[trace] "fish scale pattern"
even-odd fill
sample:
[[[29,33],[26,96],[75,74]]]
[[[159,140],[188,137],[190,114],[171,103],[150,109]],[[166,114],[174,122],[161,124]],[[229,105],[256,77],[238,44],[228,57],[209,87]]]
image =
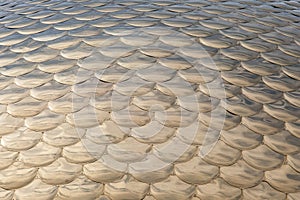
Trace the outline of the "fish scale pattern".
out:
[[[300,99],[300,3],[296,1],[240,0],[225,1],[219,0],[198,0],[176,1],[170,0],[130,1],[78,0],[67,1],[53,0],[35,0],[15,1],[5,0],[0,2],[0,187],[0,200],[96,199],[100,200],[137,199],[153,200],[178,199],[206,200],[211,199],[264,199],[293,200],[300,199]],[[199,153],[206,144],[213,144],[205,156]],[[193,60],[209,60],[196,69]]]

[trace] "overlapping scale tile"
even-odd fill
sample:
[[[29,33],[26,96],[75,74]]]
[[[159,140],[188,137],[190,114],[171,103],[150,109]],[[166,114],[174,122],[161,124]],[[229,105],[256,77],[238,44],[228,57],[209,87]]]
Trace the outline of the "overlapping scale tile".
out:
[[[270,199],[295,200],[300,198],[300,143],[299,96],[300,4],[296,1],[235,0],[231,1],[200,1],[144,0],[140,1],[104,0],[35,0],[15,1],[5,0],[0,3],[0,199],[7,200],[51,199],[60,200],[74,199],[105,200],[129,199],[133,200],[176,199],[180,200],[219,199]]]
[[[69,163],[65,158],[61,157],[60,158],[53,162],[52,164],[39,168],[38,173],[39,176],[41,180],[45,183],[52,185],[57,185],[69,183],[73,181],[80,174],[82,170],[82,166],[78,164]]]
[[[0,176],[1,178],[0,184],[1,188],[8,190],[19,188],[25,186],[31,182],[36,176],[38,170],[37,168],[24,165],[22,162],[17,161],[13,163],[13,164],[6,168],[1,170]]]
[[[126,198],[127,199],[142,199],[145,197],[149,190],[149,185],[145,183],[137,181],[132,177],[129,175],[125,175],[121,180],[110,183],[106,185],[105,190],[105,194],[106,194],[112,198],[117,200]]]
[[[258,185],[254,187],[245,189],[243,191],[243,197],[250,200],[253,199],[268,199],[272,198],[275,199],[282,200],[286,198],[286,195],[283,193],[278,191],[273,188],[266,182],[263,182]]]
[[[195,186],[185,183],[175,176],[170,176],[170,177],[163,181],[151,185],[151,193],[155,198],[159,200],[164,199],[177,199],[175,200],[184,199],[189,199],[194,195],[195,191]]]
[[[199,198],[204,199],[215,199],[220,200],[226,198],[231,200],[240,199],[242,195],[241,189],[234,187],[230,185],[221,178],[217,178],[215,179],[209,183],[204,185],[198,185],[197,188],[196,193]]]
[[[70,183],[63,185],[59,186],[57,193],[57,198],[62,200],[65,199],[78,199],[78,200],[83,198],[92,200],[95,199],[100,196],[103,192],[103,184],[91,181],[86,177],[82,175],[83,176],[80,176]]]

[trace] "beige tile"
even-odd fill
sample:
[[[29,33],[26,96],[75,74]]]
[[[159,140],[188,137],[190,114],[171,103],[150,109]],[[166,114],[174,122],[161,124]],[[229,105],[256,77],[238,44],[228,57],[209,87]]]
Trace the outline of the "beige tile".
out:
[[[2,74],[6,76],[17,76],[25,74],[35,69],[37,65],[33,63],[27,62],[27,61],[23,59],[20,59],[15,62],[11,64],[6,65],[0,68],[1,75]],[[9,83],[8,80],[6,81],[7,85]],[[10,81],[12,82],[13,80],[11,79]]]
[[[164,58],[160,58],[158,59],[158,63],[162,64],[162,65],[175,70],[180,69],[186,69],[192,67],[192,65],[186,60],[182,57],[177,55],[172,55]]]
[[[258,184],[262,179],[264,175],[263,171],[258,170],[248,165],[245,161],[241,160],[230,166],[221,167],[220,170],[221,177],[230,184],[236,187],[242,188],[246,188],[254,186]],[[242,178],[243,182],[240,181]]]
[[[208,155],[204,155],[203,160],[210,164],[215,165],[222,165],[220,166],[227,165],[231,165],[235,163],[240,157],[241,156],[241,152],[237,149],[231,147],[222,141],[219,140],[207,154]]]
[[[300,65],[292,65],[290,66],[286,66],[283,68],[283,72],[292,78],[298,80],[299,82],[299,69],[300,68],[296,67]]]
[[[0,6],[0,199],[53,199],[57,200],[76,199],[106,200],[129,199],[135,200],[174,199],[206,200],[217,199],[299,199],[299,106],[299,64],[300,4],[295,1],[260,1],[244,0],[239,2],[227,1],[199,1],[189,0],[183,3],[170,0],[155,0],[142,2],[134,0],[125,1],[117,0],[109,1],[85,0],[64,2],[39,0],[18,2],[4,0]]]
[[[49,101],[56,99],[63,96],[68,92],[70,91],[70,89],[67,85],[61,84],[53,80],[41,86],[34,88],[30,90],[30,95],[38,100]]]
[[[273,44],[279,45],[284,44],[291,43],[292,39],[288,37],[277,32],[269,32],[271,33],[260,34],[259,37],[260,38],[263,40]],[[281,24],[282,26],[282,23]]]
[[[217,77],[219,74],[219,72],[203,67],[199,65],[195,64],[194,67],[189,68],[187,69],[183,69],[178,71],[179,76],[180,76],[187,81],[191,83],[204,84],[208,82],[210,82],[217,78]]]
[[[105,82],[116,83],[124,81],[132,77],[136,72],[134,71],[121,66],[122,65],[116,64],[112,64],[112,65],[107,67],[106,69],[98,70],[95,74],[96,77],[100,80]]]
[[[21,58],[20,54],[17,54],[12,52],[8,50],[3,53],[1,53],[0,58],[1,62],[0,66],[2,67],[13,63]]]
[[[36,41],[43,42],[49,42],[49,41],[57,39],[64,36],[65,34],[66,36],[66,32],[54,29],[55,28],[50,28],[42,32],[38,33],[32,35],[31,38]],[[57,16],[56,14],[55,16]]]
[[[147,16],[155,19],[166,19],[170,18],[174,16],[174,13],[173,13],[169,11],[161,10],[157,10],[159,11],[155,11],[147,13],[146,17]]]
[[[22,43],[24,41],[28,38],[28,36],[17,33],[14,33],[6,37],[1,38],[0,41],[0,45],[7,46],[11,46]]]
[[[78,83],[74,85],[73,85],[71,90],[76,94],[82,97],[86,97],[87,98],[91,97],[100,96],[106,93],[112,89],[113,85],[110,83],[108,83],[100,81],[96,78],[90,77],[89,79],[88,76],[90,74],[84,74],[84,79],[88,79],[84,82]],[[81,72],[79,72],[79,78],[81,78],[80,76]],[[84,71],[83,73],[85,73]]]
[[[18,117],[28,117],[36,115],[43,111],[46,108],[47,104],[46,102],[43,102],[35,99],[30,96],[23,98],[22,100],[12,104],[9,104],[7,107],[7,112],[12,115]]]
[[[184,28],[182,29],[184,33],[185,33],[191,36],[198,37],[206,37],[212,35],[218,31],[199,25],[195,26],[197,27],[190,27]]]
[[[252,116],[242,118],[242,123],[244,124],[250,129],[260,134],[265,135],[273,134],[279,131],[283,128],[284,124],[282,121],[276,119],[264,112],[261,112]]]
[[[174,137],[173,138],[163,143],[153,145],[153,151],[154,155],[160,159],[165,162],[171,163],[180,162],[186,162],[192,158],[196,153],[197,155],[197,148],[196,146],[187,144],[181,141],[178,138]]]
[[[1,140],[1,144],[4,148],[9,150],[11,151],[20,151],[24,150],[23,154],[24,153],[27,153],[27,151],[36,145],[39,144],[42,134],[39,132],[32,131],[23,127],[21,127],[21,128],[10,134],[9,134],[2,136]],[[13,154],[12,152],[10,153]]]
[[[297,200],[295,199],[299,198],[300,193],[299,192],[297,193],[292,193],[288,194],[287,199],[290,200]]]
[[[297,63],[297,58],[294,57],[284,53],[283,52],[279,50],[275,50],[275,51],[263,53],[261,54],[262,58],[263,58],[272,63],[280,65],[292,65]]]
[[[98,144],[109,144],[116,143],[120,142],[125,139],[125,138],[129,133],[130,129],[119,128],[119,126],[115,123],[114,122],[109,120],[110,121],[106,121],[102,124],[98,126],[92,128],[88,128],[86,132],[85,137],[89,140],[94,142]]]
[[[140,52],[148,56],[153,57],[157,59],[158,58],[162,58],[170,56],[174,54],[174,47],[169,46],[158,40],[156,42],[150,45],[144,46],[140,48],[139,49]],[[152,33],[152,29],[144,31],[147,33],[150,31],[150,35]],[[163,34],[166,31],[162,30],[161,30]],[[155,34],[154,32],[153,34]]]
[[[174,78],[168,81],[160,83],[157,84],[157,89],[166,94],[166,95],[179,97],[182,96],[192,95],[195,94],[196,86],[198,85],[194,84],[191,84],[183,79],[183,78],[175,76]]]
[[[270,149],[268,146],[264,145],[261,145],[256,148],[251,150],[245,151],[242,153],[244,160],[252,166],[258,169],[263,170],[270,170],[274,169],[278,167],[282,164],[284,160],[284,156]]]
[[[172,106],[172,107],[162,111],[161,110],[155,111],[155,119],[163,125],[167,127],[185,127],[189,125],[195,121],[198,115],[199,114],[195,112],[191,112],[181,108],[182,107],[176,106]]]
[[[129,164],[129,172],[133,177],[142,182],[152,184],[162,181],[170,176],[173,172],[173,164],[164,162],[159,159],[153,155],[149,154],[146,158],[140,161],[133,163]]]
[[[298,107],[294,106],[287,101],[283,100],[280,100],[276,102],[271,104],[269,104],[264,106],[264,110],[269,114],[274,117],[282,121],[288,122],[293,121],[295,121],[299,118],[296,116],[300,116],[300,112]]]
[[[59,83],[66,85],[72,85],[73,87],[73,88],[81,84],[82,85],[81,83],[87,80],[92,77],[93,72],[79,67],[78,66],[74,66],[55,74],[54,75],[54,80]]]
[[[50,28],[50,26],[45,24],[43,24],[40,22],[35,22],[34,24],[21,28],[18,31],[18,33],[25,35],[29,35],[41,32],[46,30]]]
[[[175,102],[175,97],[171,96],[169,96],[157,90],[153,90],[155,91],[152,91],[143,95],[135,97],[132,99],[132,103],[142,109],[149,111],[158,111],[163,108],[163,109],[167,109],[171,107]],[[127,101],[128,103],[130,102],[128,101]]]
[[[242,69],[243,68],[239,68],[233,71],[226,71],[221,73],[222,78],[229,82],[235,85],[243,87],[248,86],[254,85],[258,83],[261,79],[261,77],[255,74]]]
[[[113,199],[119,200],[124,198],[129,199],[142,199],[145,197],[149,190],[149,185],[145,183],[141,182],[138,181],[128,175],[126,175],[122,180],[107,184],[105,188],[105,193]]]
[[[122,180],[121,179],[125,174],[127,168],[127,164],[125,163],[119,162],[115,160],[110,156],[105,154],[102,158],[92,163],[85,164],[83,168],[83,172],[85,176],[86,176],[90,179],[96,182],[100,182],[109,183],[114,182]]]
[[[299,87],[300,83],[299,81],[292,78],[288,76],[283,73],[279,73],[281,74],[277,74],[263,77],[262,79],[266,85],[276,90],[280,91],[287,92],[295,90]]]
[[[101,96],[96,96],[91,98],[90,101],[90,105],[91,105],[97,109],[105,111],[119,111],[125,109],[128,105],[130,101],[131,97],[119,93],[115,91],[111,91]]]
[[[29,166],[36,167],[45,166],[50,164],[60,156],[61,150],[60,148],[52,147],[52,146],[45,143],[40,142],[35,146],[34,147],[24,151],[21,151],[19,155],[19,160],[23,162],[25,164]]]
[[[54,24],[54,26],[53,27],[58,30],[67,31],[73,30],[81,27],[85,25],[81,21],[74,19],[70,18],[72,19],[69,19],[65,21]]]
[[[283,193],[278,191],[273,188],[266,182],[263,182],[258,185],[254,187],[245,189],[243,190],[243,194],[244,198],[251,200],[253,200],[259,198],[267,198],[265,199],[271,198],[275,199],[282,200],[286,198],[286,195]]]
[[[82,169],[82,166],[77,164],[73,164],[68,162],[63,158],[61,157],[51,164],[50,165],[39,168],[38,174],[40,178],[44,183],[52,185],[57,185],[66,184],[71,182],[76,179],[76,178],[80,173]]]
[[[239,27],[244,30],[252,33],[262,34],[263,33],[269,32],[273,29],[271,27],[255,22],[252,21],[252,22],[241,24],[239,24]]]
[[[300,159],[300,153],[295,154],[289,155],[287,157],[287,161],[290,166],[294,169],[299,172],[300,170],[300,161],[299,163]]]
[[[32,117],[29,117],[25,119],[25,125],[30,129],[36,131],[43,131],[50,130],[57,127],[58,126],[65,121],[65,117],[66,116],[57,114],[45,109],[40,113],[39,114]]]
[[[120,93],[127,96],[139,96],[145,94],[149,92],[154,88],[155,84],[155,83],[148,81],[142,79],[136,76],[134,76],[129,79],[118,83],[114,85],[114,90],[115,90]]]
[[[93,52],[92,54],[87,57],[83,59],[78,61],[77,64],[81,67],[88,70],[94,70],[94,71],[108,68],[109,67],[112,62],[113,64],[114,59],[110,57],[104,55],[98,52]]]
[[[79,13],[81,14],[77,13],[76,12],[75,19],[84,21],[88,21],[97,19],[101,17],[102,17],[101,13],[97,11],[90,9],[90,10],[85,8],[87,7],[82,7],[79,9],[78,7],[76,10],[77,12],[81,12]]]
[[[148,152],[152,149],[150,145],[141,143],[131,137],[129,137],[124,140],[116,144],[112,144],[108,145],[107,150],[108,154],[112,157],[118,161],[123,162],[129,162],[127,163],[135,162],[139,161],[146,157]]]
[[[75,38],[68,35],[64,35],[64,36],[58,38],[47,42],[46,45],[51,48],[54,49],[60,50],[70,47],[79,43],[80,41],[80,39]]]
[[[0,159],[1,163],[0,164],[0,169],[2,170],[12,165],[15,161],[18,155],[18,152],[14,152],[10,151],[5,148],[4,149],[1,145],[0,152],[0,157],[1,155]],[[5,191],[4,193],[6,193]]]
[[[10,190],[6,190],[1,188],[0,191],[0,198],[2,198],[4,200],[9,200],[13,198],[14,192]]]
[[[239,125],[241,121],[241,116],[233,114],[227,111],[223,108],[219,106],[216,109],[206,113],[200,113],[198,117],[201,122],[205,124],[205,125],[217,130],[228,130],[233,128]]]
[[[0,183],[1,188],[9,190],[23,187],[31,182],[35,177],[37,173],[38,168],[33,168],[25,166],[24,165],[23,163],[17,161],[12,165],[5,169],[2,169],[0,175],[1,180]]]
[[[199,39],[200,43],[210,47],[224,49],[222,48],[227,48],[232,46],[236,44],[235,40],[231,39],[226,37],[221,34],[215,34],[215,35],[202,38]]]
[[[238,95],[231,98],[226,99],[222,101],[222,104],[226,109],[227,110],[237,115],[244,116],[249,116],[253,115],[257,113],[261,110],[263,105],[254,101],[250,100],[250,99],[243,95]]]
[[[175,165],[175,174],[182,180],[188,183],[193,184],[203,184],[208,183],[214,179],[219,173],[219,167],[212,165],[209,164],[204,161],[199,157],[195,157],[191,159],[191,160],[184,163],[180,163]]]
[[[262,83],[259,83],[259,84],[252,86],[242,88],[242,93],[250,99],[255,101],[259,103],[271,103],[276,101],[281,98],[282,94],[282,92],[271,88],[266,85]]]
[[[109,17],[107,18],[105,19],[107,20],[103,20],[103,18],[94,20],[90,22],[91,25],[99,28],[103,28],[112,27],[117,25],[120,24],[120,20],[118,19],[114,19]]]
[[[226,131],[227,130],[222,130],[221,133],[222,140],[229,145],[235,148],[242,150],[252,149],[260,145],[263,139],[262,135],[256,133],[248,128],[242,124],[240,124],[234,128]]]
[[[296,122],[290,123],[286,123],[286,129],[293,135],[299,138],[300,138],[299,136],[300,134],[299,129],[300,123],[298,122],[300,122],[298,119]]]
[[[20,127],[24,125],[24,120],[21,118],[16,118],[12,116],[7,113],[2,113],[0,116],[0,127],[1,125],[0,134],[1,136],[7,134],[12,133]]]
[[[282,165],[281,167],[274,170],[265,172],[265,180],[272,186],[276,189],[283,192],[289,193],[293,193],[298,191],[300,186],[299,185],[299,173],[298,173],[288,165]]]
[[[208,127],[204,124],[200,122],[196,121],[195,120],[192,124],[186,127],[179,127],[176,132],[176,137],[183,142],[189,145],[191,144],[194,145],[203,145],[203,146],[214,143],[214,142],[218,141],[219,137],[220,131],[215,130]]]
[[[206,58],[208,61],[205,60],[205,58],[201,61],[204,61],[200,64],[202,64],[206,67],[213,70],[222,71],[226,71],[233,70],[239,66],[240,64],[240,62],[238,61],[225,56],[218,52],[213,56],[210,58]]]
[[[225,49],[221,49],[220,51],[223,55],[236,60],[242,61],[246,61],[251,60],[257,57],[258,57],[258,53],[254,51],[252,51],[240,46],[234,46],[236,47],[232,47]]]
[[[93,50],[93,47],[82,42],[81,43],[73,45],[72,46],[62,50],[60,53],[60,55],[68,59],[78,59],[86,57],[91,55]]]
[[[17,189],[14,194],[14,198],[16,198],[24,200],[34,199],[41,200],[49,200],[54,198],[57,192],[57,186],[47,185],[49,184],[44,183],[39,179],[34,179],[31,183],[26,186],[22,188]]]
[[[11,46],[10,49],[12,52],[19,53],[27,53],[35,50],[43,46],[42,42],[34,41],[34,40],[29,38],[29,39],[26,40],[22,42]]]
[[[134,105],[129,105],[128,107],[122,110],[116,111],[111,112],[111,119],[117,124],[124,127],[135,127],[142,126],[150,122],[151,119],[148,112]]]
[[[82,175],[70,183],[63,185],[59,187],[57,195],[59,199],[74,199],[79,200],[83,198],[89,200],[93,200],[97,198],[103,192],[104,188],[103,184],[94,182],[86,178],[86,177]]]
[[[179,53],[184,55],[185,56],[190,57],[194,59],[200,59],[200,60],[215,55],[217,53],[218,49],[206,46],[202,46],[196,43],[197,44],[190,45],[192,46],[182,47],[180,48]]]
[[[178,47],[189,46],[193,44],[193,40],[192,40],[188,37],[183,34],[173,33],[175,34],[169,35],[161,36],[160,35],[159,40],[166,44],[171,46]]]
[[[265,41],[259,38],[255,38],[250,40],[241,41],[241,46],[250,50],[258,52],[266,52],[271,51],[276,49],[277,47],[276,45]]]
[[[52,74],[46,73],[42,71],[38,70],[34,70],[24,75],[16,77],[14,81],[16,85],[17,85],[24,88],[33,88],[41,85],[46,83],[47,82],[51,81],[53,77]]]
[[[207,112],[211,111],[217,107],[218,106],[220,101],[218,99],[214,98],[202,93],[203,92],[196,92],[195,94],[186,96],[178,97],[177,99],[177,103],[183,108],[190,111],[195,112]]]
[[[42,62],[43,63],[38,63],[38,68],[42,71],[50,73],[57,73],[63,71],[72,67],[75,66],[76,63],[75,60],[72,60],[66,59],[60,56],[58,56],[48,61]],[[59,68],[57,67],[58,65],[60,66]]]
[[[272,135],[265,136],[264,139],[265,144],[271,148],[272,149],[282,154],[291,154],[299,152],[300,139],[296,137],[289,133],[289,131],[284,130]]]
[[[268,62],[261,58],[257,58],[259,59],[250,60],[250,61],[241,62],[241,66],[247,70],[255,74],[263,76],[268,75],[274,74],[279,72],[280,68],[280,66],[272,63]]]
[[[70,162],[75,163],[88,163],[93,162],[102,156],[106,148],[106,146],[101,144],[97,144],[92,141],[88,139],[83,138],[77,143],[63,148],[62,155],[65,158]]]
[[[232,27],[233,24],[227,21],[214,18],[212,19],[205,20],[198,22],[202,25],[206,27],[211,29],[215,29],[220,30]]]
[[[125,54],[124,58],[123,55],[121,58],[117,59],[117,64],[121,65],[121,66],[131,70],[138,69],[142,69],[148,67],[149,67],[155,63],[156,59],[152,57],[145,55],[142,53],[138,52],[134,52],[128,56]],[[128,52],[129,54],[130,49],[125,48],[127,49],[125,53]]]
[[[120,37],[120,41],[127,45],[134,46],[136,47],[150,45],[154,43],[157,39],[156,37],[149,34],[148,34],[141,32],[142,33],[138,33],[130,35]],[[143,24],[145,27],[145,24],[148,25],[146,20],[140,20],[134,21],[136,20],[131,20],[126,23],[129,23],[131,25],[136,25]],[[149,25],[153,25],[153,23],[152,21],[148,21]]]
[[[53,15],[49,16],[45,17],[47,16],[43,16],[43,18],[41,20],[42,23],[45,24],[54,24],[65,21],[71,18],[72,17],[62,14],[58,14],[60,13]]]
[[[147,124],[146,125],[134,128],[131,129],[131,131],[130,135],[136,139],[137,140],[144,143],[159,143],[167,141],[170,137],[174,134],[175,130],[174,128],[171,128],[163,126],[163,125],[156,121],[152,121]]]
[[[159,200],[166,199],[172,199],[176,200],[183,199],[189,199],[194,195],[195,191],[195,186],[191,185],[188,184],[182,181],[175,176],[170,176],[169,178],[165,180],[155,184],[151,185],[151,192],[150,192],[155,198]]]

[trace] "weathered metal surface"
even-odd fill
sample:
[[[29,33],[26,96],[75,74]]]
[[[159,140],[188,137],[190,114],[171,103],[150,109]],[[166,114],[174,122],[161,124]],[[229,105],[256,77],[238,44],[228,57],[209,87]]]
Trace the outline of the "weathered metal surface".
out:
[[[229,1],[213,0],[209,1],[195,0],[182,1],[160,0],[141,1],[133,0],[126,1],[80,0],[69,1],[49,0],[16,1],[2,0],[0,6],[0,199],[36,200],[57,199],[113,199],[179,200],[184,199],[284,199],[293,200],[300,199],[300,61],[300,3],[296,1],[237,0]]]

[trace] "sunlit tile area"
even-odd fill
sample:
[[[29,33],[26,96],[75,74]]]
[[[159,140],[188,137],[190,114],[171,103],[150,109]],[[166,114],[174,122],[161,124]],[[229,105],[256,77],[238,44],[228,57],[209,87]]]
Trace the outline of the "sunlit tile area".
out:
[[[261,200],[300,200],[300,2],[295,0],[205,0],[130,0],[126,1],[120,0],[0,0],[0,200],[209,200]]]

